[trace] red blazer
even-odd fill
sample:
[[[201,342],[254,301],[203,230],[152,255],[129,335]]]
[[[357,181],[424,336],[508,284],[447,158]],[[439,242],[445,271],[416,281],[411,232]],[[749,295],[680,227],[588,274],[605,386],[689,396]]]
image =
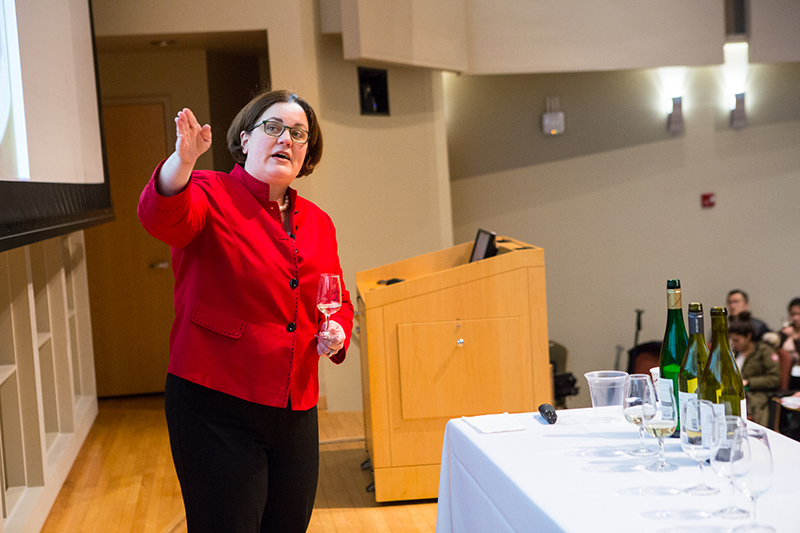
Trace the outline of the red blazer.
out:
[[[251,176],[238,164],[231,172],[195,171],[187,188],[173,197],[164,197],[155,190],[155,179],[161,168],[160,164],[141,194],[137,215],[148,233],[172,246],[172,265],[175,278],[175,321],[171,330],[169,372],[206,387],[256,403],[284,408],[291,397],[292,409],[308,410],[318,403],[318,359],[315,336],[324,317],[316,308],[316,293],[321,272],[341,273],[334,225],[327,214],[289,188],[291,236],[283,229],[277,203],[269,201],[269,186]],[[342,309],[330,318],[342,326],[347,335],[344,348],[331,359],[338,364],[344,360],[352,328],[353,310],[348,291],[343,287]]]

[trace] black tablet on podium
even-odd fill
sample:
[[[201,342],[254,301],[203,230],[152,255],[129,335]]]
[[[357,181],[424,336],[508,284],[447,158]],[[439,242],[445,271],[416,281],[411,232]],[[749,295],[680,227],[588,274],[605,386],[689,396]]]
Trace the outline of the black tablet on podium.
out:
[[[496,234],[482,229],[479,229],[476,236],[470,259],[470,263],[494,256],[497,254],[496,239]]]

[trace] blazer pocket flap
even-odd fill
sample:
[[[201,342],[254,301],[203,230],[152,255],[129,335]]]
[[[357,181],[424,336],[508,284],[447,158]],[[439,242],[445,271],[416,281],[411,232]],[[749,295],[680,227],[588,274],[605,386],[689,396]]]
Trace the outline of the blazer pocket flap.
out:
[[[221,312],[201,304],[197,304],[192,315],[192,321],[197,324],[207,329],[226,336],[237,339],[241,337],[245,326],[245,321],[227,314]]]

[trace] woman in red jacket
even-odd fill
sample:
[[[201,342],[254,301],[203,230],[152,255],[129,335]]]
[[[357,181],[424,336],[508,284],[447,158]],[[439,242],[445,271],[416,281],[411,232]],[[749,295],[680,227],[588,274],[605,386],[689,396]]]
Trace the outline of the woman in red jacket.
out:
[[[313,510],[319,465],[317,408],[318,392],[318,359],[324,355],[337,364],[344,360],[352,329],[353,307],[346,289],[342,289],[342,307],[323,332],[324,316],[316,310],[316,294],[320,273],[341,274],[334,226],[329,216],[290,187],[294,179],[312,173],[322,154],[322,136],[315,112],[305,100],[287,91],[268,91],[256,97],[239,112],[228,130],[228,147],[238,163],[230,173],[193,170],[197,158],[211,146],[210,126],[201,126],[188,108],[178,112],[176,150],[156,170],[140,197],[139,219],[150,234],[172,246],[176,317],[170,337],[170,360],[165,391],[165,405],[173,458],[182,490],[189,532],[305,532]]]

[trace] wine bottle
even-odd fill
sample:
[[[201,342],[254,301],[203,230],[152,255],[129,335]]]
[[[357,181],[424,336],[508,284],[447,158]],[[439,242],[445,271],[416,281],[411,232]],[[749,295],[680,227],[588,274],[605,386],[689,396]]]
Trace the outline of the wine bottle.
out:
[[[706,366],[709,356],[704,334],[704,319],[702,303],[689,303],[688,311],[689,345],[681,365],[679,377],[679,403],[680,413],[683,413],[683,407],[688,399],[697,397],[698,381]]]
[[[700,395],[701,399],[709,400],[714,406],[715,413],[722,415],[733,415],[745,417],[747,412],[744,388],[742,378],[730,347],[727,326],[727,309],[723,307],[712,307],[710,312],[712,324],[712,331],[711,352],[700,382]]]
[[[688,339],[682,313],[680,280],[670,278],[667,282],[667,304],[668,304],[666,329],[660,352],[659,363],[660,374],[659,385],[659,397],[661,404],[662,418],[679,420],[674,433],[679,434],[680,429],[678,408],[679,404],[679,376],[682,362],[686,354]]]

